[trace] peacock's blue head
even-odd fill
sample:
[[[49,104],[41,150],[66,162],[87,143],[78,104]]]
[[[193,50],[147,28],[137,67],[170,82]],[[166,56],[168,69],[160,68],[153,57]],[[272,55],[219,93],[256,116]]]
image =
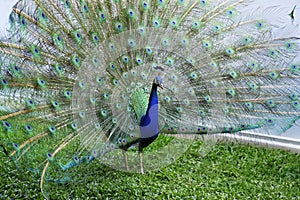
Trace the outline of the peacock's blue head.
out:
[[[153,84],[154,84],[162,89],[163,89],[163,81],[161,77],[160,76],[156,76],[154,80],[153,79]]]

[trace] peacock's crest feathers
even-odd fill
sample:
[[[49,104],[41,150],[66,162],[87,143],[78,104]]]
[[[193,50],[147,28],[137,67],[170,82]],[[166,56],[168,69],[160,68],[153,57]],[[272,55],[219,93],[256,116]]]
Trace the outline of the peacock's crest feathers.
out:
[[[42,176],[41,184],[45,181],[66,182],[68,177],[53,178],[55,169],[66,171],[80,164],[87,163],[97,158],[114,162],[117,157],[105,158],[106,153],[118,148],[125,149],[140,140],[140,121],[147,109],[153,78],[159,74],[164,83],[164,89],[158,91],[159,105],[159,132],[172,134],[183,133],[229,133],[251,129],[272,134],[279,134],[286,130],[298,119],[300,107],[299,92],[299,64],[292,61],[299,52],[299,38],[294,37],[278,38],[273,36],[271,26],[262,19],[255,16],[242,17],[242,9],[252,2],[247,0],[191,1],[177,1],[169,0],[147,1],[120,0],[116,1],[66,0],[20,0],[14,7],[9,19],[10,23],[9,38],[0,41],[1,68],[0,85],[1,98],[0,103],[1,137],[15,163],[19,166],[24,165]],[[52,165],[54,170],[46,177],[46,173]]]

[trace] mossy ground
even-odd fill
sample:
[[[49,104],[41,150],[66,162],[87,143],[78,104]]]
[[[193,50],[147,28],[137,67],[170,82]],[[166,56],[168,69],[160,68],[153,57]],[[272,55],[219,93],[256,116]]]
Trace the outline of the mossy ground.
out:
[[[153,171],[149,172],[144,175],[133,173],[128,173],[114,170],[102,165],[92,165],[80,169],[89,173],[92,169],[94,175],[85,177],[83,182],[62,184],[54,187],[46,193],[52,199],[300,199],[300,155],[286,151],[259,147],[251,145],[247,145],[228,143],[217,143],[213,148],[205,157],[199,156],[199,148],[203,143],[200,141],[195,141],[185,153],[174,163],[157,171]],[[0,167],[1,171],[0,182],[0,199],[44,199],[40,190],[38,177],[31,174],[30,172],[20,175],[10,160],[5,156],[3,152],[0,152]],[[166,138],[161,136],[160,141]],[[155,147],[155,141],[152,147]]]

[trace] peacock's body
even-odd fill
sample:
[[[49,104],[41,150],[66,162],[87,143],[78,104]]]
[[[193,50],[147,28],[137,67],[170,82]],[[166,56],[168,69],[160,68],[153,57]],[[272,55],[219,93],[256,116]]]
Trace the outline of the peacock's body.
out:
[[[1,101],[1,145],[19,169],[23,167],[41,175],[41,188],[45,181],[64,182],[64,177],[56,178],[58,173],[65,174],[81,163],[88,163],[96,159],[102,160],[110,152],[115,156],[107,158],[111,164],[120,158],[110,151],[118,149],[126,150],[137,144],[140,152],[157,137],[158,133],[176,134],[180,133],[189,134],[230,133],[252,129],[272,134],[279,134],[290,128],[298,118],[300,111],[299,93],[300,89],[300,65],[293,62],[299,50],[299,37],[274,37],[270,26],[262,19],[255,16],[240,17],[240,11],[252,1],[242,0],[191,1],[155,0],[151,1],[117,0],[94,1],[90,0],[20,0],[14,7],[9,19],[10,23],[9,37],[0,41],[1,69]],[[161,85],[163,79],[165,89],[157,91],[157,86]]]

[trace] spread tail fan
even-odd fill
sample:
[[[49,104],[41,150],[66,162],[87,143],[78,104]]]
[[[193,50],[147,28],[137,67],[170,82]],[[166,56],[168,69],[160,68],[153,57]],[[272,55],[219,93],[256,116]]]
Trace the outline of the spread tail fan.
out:
[[[299,87],[299,64],[292,62],[299,51],[299,37],[273,37],[272,27],[254,13],[248,17],[242,16],[241,10],[251,2],[246,0],[192,1],[157,0],[153,1],[115,0],[94,1],[90,0],[50,0],[20,0],[13,8],[9,18],[10,24],[9,37],[0,41],[1,68],[0,93],[1,144],[18,169],[27,169],[40,177],[40,186],[43,191],[46,184],[65,183],[74,180],[78,182],[84,180],[86,176],[106,176],[93,170],[95,165],[102,162],[119,169],[127,169],[134,164],[134,170],[143,172],[143,164],[146,170],[151,170],[147,163],[154,164],[155,157],[149,153],[147,161],[142,164],[142,151],[156,139],[158,135],[231,133],[250,130],[271,134],[280,134],[292,126],[300,114]],[[170,138],[170,145],[164,149],[164,160],[173,159],[170,152],[178,156],[190,145],[190,140]],[[127,157],[135,146],[141,157]],[[82,168],[88,168],[91,174],[82,173]]]

